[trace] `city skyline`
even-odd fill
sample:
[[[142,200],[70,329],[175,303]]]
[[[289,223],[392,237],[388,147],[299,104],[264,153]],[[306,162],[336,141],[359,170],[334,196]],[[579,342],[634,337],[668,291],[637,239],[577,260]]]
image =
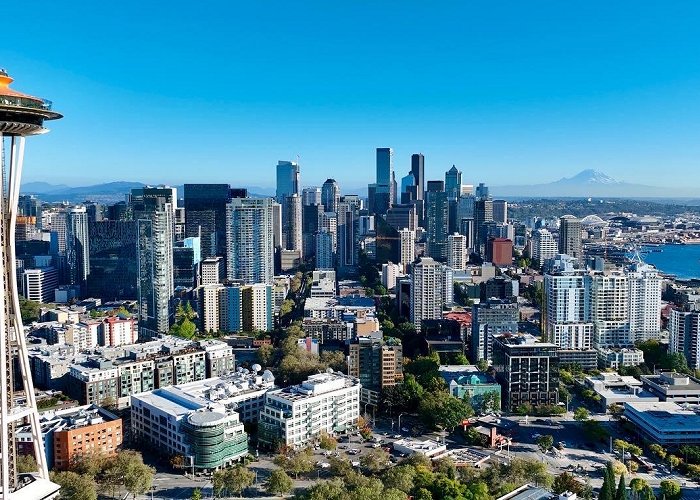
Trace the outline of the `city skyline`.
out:
[[[70,22],[72,37],[55,36],[49,41],[27,39],[20,49],[0,48],[0,64],[21,80],[29,93],[52,96],[68,116],[27,158],[26,180],[82,185],[119,179],[149,183],[224,182],[266,187],[274,185],[274,165],[280,160],[300,161],[303,185],[321,185],[329,168],[341,186],[361,185],[373,178],[375,147],[393,147],[397,180],[408,174],[411,154],[421,152],[426,155],[426,179],[439,179],[454,163],[467,179],[498,186],[506,173],[509,183],[537,185],[592,167],[627,182],[660,185],[687,184],[700,151],[691,134],[698,124],[700,101],[694,92],[700,73],[692,37],[698,5],[679,3],[673,13],[635,4],[633,20],[628,4],[605,5],[605,16],[600,16],[600,6],[550,8],[516,4],[487,9],[451,5],[449,11],[416,5],[398,11],[388,4],[339,8],[310,4],[306,9],[276,3],[273,8],[220,6],[217,16],[175,8],[167,12],[142,10],[138,18],[128,5],[105,21],[101,12],[73,6],[47,6],[46,15],[31,21],[34,29]],[[8,36],[19,36],[27,27],[16,6],[8,6],[8,15],[18,21],[8,27]],[[670,174],[657,179],[659,168]]]

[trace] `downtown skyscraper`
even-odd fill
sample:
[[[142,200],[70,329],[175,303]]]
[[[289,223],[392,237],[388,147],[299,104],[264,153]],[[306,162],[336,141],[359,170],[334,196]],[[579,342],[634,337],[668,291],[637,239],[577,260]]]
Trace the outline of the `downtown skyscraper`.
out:
[[[231,190],[229,184],[184,184],[185,231],[185,237],[201,237],[202,257],[225,256],[226,250],[226,206],[231,197]]]
[[[177,199],[175,188],[165,187],[146,187],[131,190],[131,208],[137,227],[138,282],[137,287],[139,310],[139,334],[141,338],[149,338],[161,333],[167,333],[172,323],[173,315],[174,276],[173,265],[174,215]]]
[[[227,206],[227,279],[232,280],[241,280],[248,284],[263,283],[272,284],[274,272],[273,199],[233,198]]]
[[[282,204],[287,196],[300,194],[300,168],[297,163],[290,161],[278,161],[276,169],[276,198],[278,203]]]

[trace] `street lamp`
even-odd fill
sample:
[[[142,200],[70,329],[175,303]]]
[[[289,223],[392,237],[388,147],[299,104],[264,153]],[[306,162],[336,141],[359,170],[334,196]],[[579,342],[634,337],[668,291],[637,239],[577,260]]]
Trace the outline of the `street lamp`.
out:
[[[194,480],[195,475],[194,468],[194,457],[193,455],[189,455],[188,458],[190,459],[190,463],[192,470],[192,477]]]

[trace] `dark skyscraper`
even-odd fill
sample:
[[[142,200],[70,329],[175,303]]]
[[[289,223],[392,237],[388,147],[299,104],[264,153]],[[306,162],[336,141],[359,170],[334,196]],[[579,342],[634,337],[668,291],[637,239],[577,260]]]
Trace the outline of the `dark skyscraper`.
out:
[[[226,256],[226,205],[230,199],[230,186],[226,184],[184,184],[185,221],[185,237],[201,237],[201,247],[203,258],[214,256]]]
[[[492,200],[484,198],[480,199],[478,197],[474,204],[474,216],[475,246],[477,251],[483,256],[485,251],[485,246],[487,239],[487,224],[493,221],[493,205]]]
[[[118,300],[137,300],[137,221],[114,220],[110,221],[88,222],[90,265],[90,272],[87,283],[88,295],[105,301]]]
[[[424,198],[425,181],[424,166],[424,155],[419,153],[420,154],[413,154],[411,158],[411,171],[413,175],[415,180],[416,190],[416,198],[414,199],[423,200]]]
[[[428,181],[428,188],[426,194],[426,217],[427,240],[427,251],[429,256],[436,260],[445,262],[447,256],[448,218],[448,211],[449,213],[447,194],[444,190],[444,185],[443,181]]]
[[[445,190],[447,194],[449,200],[456,200],[460,196],[461,192],[462,172],[457,169],[455,165],[453,165],[452,168],[445,173]]]

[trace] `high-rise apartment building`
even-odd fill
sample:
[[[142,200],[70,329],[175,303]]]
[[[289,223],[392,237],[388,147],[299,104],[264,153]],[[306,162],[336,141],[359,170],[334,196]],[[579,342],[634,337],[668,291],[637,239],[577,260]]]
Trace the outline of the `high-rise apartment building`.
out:
[[[442,319],[442,306],[451,300],[447,297],[447,288],[452,286],[451,271],[444,265],[429,257],[422,257],[418,262],[414,264],[411,276],[411,305],[410,309],[411,319],[415,326],[417,331],[420,332],[424,320]]]
[[[629,288],[628,277],[621,273],[612,273],[608,274],[594,274],[591,279],[591,320],[594,325],[594,343],[596,348],[632,347],[633,345],[630,333],[629,308]]]
[[[334,269],[335,265],[334,236],[327,228],[322,228],[315,234],[315,251],[316,263],[315,268],[321,270]]]
[[[89,253],[90,242],[88,232],[88,216],[85,206],[74,206],[66,209],[66,259],[68,275],[68,284],[80,286],[83,295],[87,290],[87,279],[90,272],[90,251]]]
[[[556,406],[559,402],[559,367],[558,348],[555,344],[538,342],[535,337],[528,335],[503,335],[496,338],[494,342],[493,367],[496,371],[498,380],[502,387],[503,396],[501,406],[505,411],[514,412],[522,405],[541,406]]]
[[[591,320],[590,287],[592,278],[584,272],[573,271],[554,274],[546,274],[544,278],[544,292],[545,308],[542,314],[544,325],[544,332],[548,341],[553,343],[564,349],[590,349],[593,341],[593,324]]]
[[[514,334],[518,332],[519,311],[517,303],[512,300],[490,298],[472,306],[471,344],[472,354],[472,361],[476,362],[483,359],[492,361],[494,337],[501,334]]]
[[[277,175],[276,180],[276,199],[278,203],[283,204],[286,197],[300,194],[300,169],[297,163],[289,161],[278,161],[276,172]]]
[[[532,259],[541,267],[543,266],[546,260],[554,258],[558,252],[558,244],[551,232],[546,229],[542,228],[534,231],[532,237]]]
[[[669,351],[673,353],[683,353],[690,369],[695,370],[700,369],[700,311],[693,309],[698,306],[694,303],[693,306],[687,310],[681,310],[673,309],[670,313],[668,326],[669,334]]]
[[[448,241],[447,264],[449,267],[455,271],[462,271],[466,269],[467,259],[466,237],[458,233],[448,235]]]
[[[325,211],[328,212],[336,212],[338,203],[340,199],[340,189],[338,183],[334,179],[330,178],[323,183],[321,190],[321,201]]]
[[[242,287],[241,291],[243,327],[244,331],[254,332],[259,331],[267,332],[272,330],[273,324],[273,314],[272,285],[264,283],[258,283]]]
[[[202,254],[202,258],[215,256],[226,257],[226,206],[231,198],[231,190],[229,184],[184,184],[185,231],[185,237],[200,237]]]
[[[571,215],[566,215],[560,218],[559,237],[559,252],[570,256],[574,258],[579,259],[583,257],[582,240],[582,229],[581,220]]]
[[[226,268],[228,280],[241,280],[246,283],[272,283],[274,274],[273,203],[272,199],[233,198],[227,206],[227,256],[228,262]]]
[[[430,257],[443,262],[447,259],[448,214],[448,201],[447,194],[444,190],[444,183],[441,181],[428,181],[428,186],[426,194],[426,208],[427,252]]]
[[[132,190],[131,197],[132,212],[137,224],[138,278],[139,328],[141,336],[145,338],[168,332],[172,323],[174,286],[173,275],[174,205],[177,199],[175,188],[160,187],[156,188],[145,187]]]
[[[658,339],[660,335],[661,305],[662,288],[663,280],[655,268],[647,265],[638,264],[632,272],[628,273],[629,289],[629,299],[630,303],[629,310],[631,341],[634,343],[650,339]]]
[[[407,266],[411,264],[415,259],[415,231],[403,228],[399,230],[400,246],[400,250],[399,263],[402,267],[404,272],[407,270]]]
[[[201,279],[201,285],[215,285],[223,282],[224,275],[223,262],[224,259],[220,257],[209,257],[201,261],[201,273],[200,271]]]

